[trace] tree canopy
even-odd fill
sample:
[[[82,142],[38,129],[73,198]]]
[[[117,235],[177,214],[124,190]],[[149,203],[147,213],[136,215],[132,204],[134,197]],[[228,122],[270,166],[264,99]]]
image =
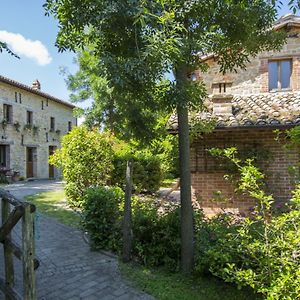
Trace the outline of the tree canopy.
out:
[[[277,16],[276,7],[281,1],[245,0],[208,0],[204,1],[190,0],[123,0],[119,1],[97,0],[47,0],[45,4],[46,13],[55,15],[59,22],[59,31],[56,42],[60,51],[84,49],[90,44],[93,48],[92,53],[96,58],[100,76],[105,78],[116,97],[118,105],[128,116],[128,126],[142,133],[146,123],[141,121],[153,118],[153,114],[159,109],[177,109],[178,123],[181,189],[181,232],[182,270],[189,273],[193,264],[193,215],[191,201],[188,109],[199,109],[206,92],[204,85],[191,79],[191,75],[195,69],[205,70],[208,66],[200,59],[203,55],[214,53],[221,72],[231,71],[245,67],[250,57],[264,50],[280,49],[284,42],[284,33],[272,31],[272,25]],[[162,83],[165,73],[172,70],[176,80]],[[298,1],[289,1],[291,6],[299,7]]]

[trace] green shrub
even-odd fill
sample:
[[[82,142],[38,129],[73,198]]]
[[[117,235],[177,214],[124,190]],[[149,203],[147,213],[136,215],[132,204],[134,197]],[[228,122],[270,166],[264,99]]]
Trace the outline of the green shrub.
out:
[[[134,207],[133,220],[133,231],[134,235],[133,252],[134,256],[143,264],[149,266],[165,266],[172,269],[177,269],[180,257],[180,228],[179,209],[177,208],[163,214],[159,213],[157,208],[150,203],[145,202],[143,203],[138,202]]]
[[[143,152],[138,152],[133,155],[133,187],[134,191],[138,193],[142,191],[145,192],[154,192],[158,190],[163,179],[163,172],[162,172],[160,159],[156,156]],[[125,184],[125,180],[126,166],[127,160],[132,156],[126,153],[116,153],[116,155],[113,164],[114,164],[114,168],[111,179],[111,183],[118,186],[123,188]]]
[[[133,254],[136,260],[148,266],[166,266],[173,269],[177,268],[180,255],[180,232],[179,209],[174,209],[163,214],[159,213],[152,200],[139,199],[133,196],[132,203]],[[83,207],[83,224],[85,229],[89,232],[92,248],[110,250],[114,252],[120,252],[122,244],[122,222],[123,216],[124,194],[120,188],[100,187],[88,189]]]
[[[227,235],[231,233],[236,232],[238,224],[233,216],[229,214],[220,214],[212,218],[204,220],[203,218],[195,218],[196,222],[198,225],[196,229],[196,238],[195,261],[195,272],[198,274],[206,274],[210,272],[211,263],[211,259],[208,254],[213,250],[220,241],[226,241]]]
[[[96,130],[89,130],[83,126],[73,128],[71,132],[62,138],[62,148],[55,151],[54,155],[50,157],[49,162],[54,165],[62,169],[64,178],[66,182],[65,191],[69,204],[74,207],[81,207],[84,201],[86,189],[93,186],[104,185],[108,182],[113,168],[112,160],[113,154],[111,143],[108,136],[100,133]]]
[[[274,300],[285,299],[299,299],[300,291],[300,254],[299,250],[300,240],[300,185],[296,190],[289,209],[279,214],[272,215],[273,197],[265,193],[263,189],[263,175],[258,168],[253,165],[251,159],[243,162],[235,157],[236,150],[232,148],[224,150],[224,155],[229,158],[236,166],[240,174],[238,185],[239,190],[248,194],[257,201],[251,216],[241,219],[232,216],[222,215],[210,220],[200,226],[198,231],[196,270],[201,271],[209,269],[212,274],[225,280],[236,284],[240,287],[245,286],[250,286],[257,292],[263,294],[266,299]]]
[[[120,251],[121,243],[121,235],[122,213],[122,208],[124,197],[124,192],[118,187],[97,187],[88,189],[86,195],[86,199],[83,206],[83,221],[84,227],[89,233],[92,248],[110,250],[116,252]]]
[[[257,292],[262,293],[266,299],[297,299],[300,294],[300,257],[299,253],[300,233],[300,210],[298,209],[280,215],[273,218],[267,226],[262,220],[252,220],[247,218],[240,222],[229,224],[225,229],[221,228],[223,222],[220,222],[215,229],[210,232],[213,234],[213,241],[210,236],[208,247],[203,251],[198,251],[197,270],[203,271],[208,268],[212,274],[221,278],[227,282],[231,282],[240,286],[250,286]],[[208,228],[213,229],[213,223],[211,220]]]

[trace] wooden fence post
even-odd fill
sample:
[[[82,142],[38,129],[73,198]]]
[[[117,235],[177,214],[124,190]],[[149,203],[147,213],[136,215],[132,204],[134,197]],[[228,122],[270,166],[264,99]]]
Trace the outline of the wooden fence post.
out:
[[[14,277],[13,256],[13,252],[9,242],[11,238],[11,233],[9,233],[3,242],[4,250],[5,273],[5,283],[7,287],[13,288],[14,284]],[[2,198],[1,197],[2,207],[2,223],[3,225],[8,218],[10,213],[10,203]],[[5,300],[10,300],[10,296],[5,296]]]
[[[34,246],[35,240],[34,242],[33,219],[33,215],[31,212],[31,205],[27,204],[24,208],[24,215],[22,219],[22,237],[23,253],[22,257],[23,267],[23,271],[24,293],[24,300],[36,300],[36,286],[34,266],[34,262],[35,252]]]
[[[131,257],[132,239],[131,216],[131,205],[132,183],[133,161],[131,159],[127,161],[126,176],[125,198],[124,212],[123,227],[123,261],[126,262],[130,261]]]

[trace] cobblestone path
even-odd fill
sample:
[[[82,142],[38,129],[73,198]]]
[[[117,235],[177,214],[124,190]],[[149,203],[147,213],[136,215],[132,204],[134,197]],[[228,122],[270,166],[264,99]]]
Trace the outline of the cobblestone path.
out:
[[[36,255],[39,259],[41,263],[37,271],[37,287],[38,299],[45,300],[55,300],[84,299],[89,300],[128,299],[153,299],[152,297],[130,286],[121,276],[118,267],[118,263],[116,259],[110,257],[100,253],[90,251],[89,247],[83,240],[81,231],[61,224],[50,218],[40,215],[36,224]],[[16,186],[12,185],[7,188],[11,193],[21,198],[26,195],[42,191],[47,190],[47,182],[37,182]],[[21,292],[21,268],[20,263],[15,261],[16,275],[16,286]],[[3,277],[3,250],[0,246],[0,273]],[[18,228],[14,232],[14,239],[19,239]],[[56,189],[61,186],[58,184],[54,184],[50,189]],[[4,296],[0,294],[0,300]]]

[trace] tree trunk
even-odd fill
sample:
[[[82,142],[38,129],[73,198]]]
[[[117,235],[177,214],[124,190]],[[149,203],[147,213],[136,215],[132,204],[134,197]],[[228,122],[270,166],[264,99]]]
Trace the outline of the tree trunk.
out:
[[[132,160],[128,160],[130,161],[127,161],[126,176],[125,198],[124,214],[123,225],[123,262],[128,262],[131,260],[132,240],[131,216],[131,205],[132,183],[132,176],[133,164]]]
[[[184,273],[191,273],[193,268],[194,256],[194,240],[193,217],[193,212],[191,196],[191,184],[190,161],[190,145],[189,134],[188,111],[188,99],[180,99],[177,106],[178,124],[179,145],[180,187],[181,213],[181,268]],[[176,83],[179,88],[184,88],[184,84],[187,80],[187,70],[185,66],[180,66],[176,71]]]

